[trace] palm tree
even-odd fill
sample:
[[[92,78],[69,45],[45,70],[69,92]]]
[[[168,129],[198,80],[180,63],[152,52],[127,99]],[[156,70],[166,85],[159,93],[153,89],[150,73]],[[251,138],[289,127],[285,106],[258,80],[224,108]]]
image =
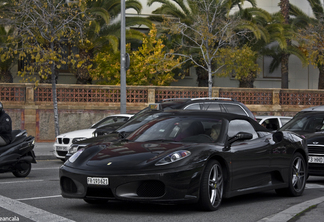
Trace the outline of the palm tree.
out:
[[[294,6],[288,2],[288,1],[280,2],[281,11],[273,14],[277,16],[279,23],[281,23],[283,29],[281,33],[281,39],[275,41],[280,44],[272,44],[272,46],[268,45],[268,46],[262,49],[262,55],[273,58],[270,64],[269,71],[271,73],[280,66],[281,68],[281,76],[282,74],[281,88],[288,88],[288,74],[289,68],[288,64],[290,55],[294,55],[299,58],[303,65],[307,65],[307,59],[304,52],[300,49],[298,45],[292,42],[292,38],[293,39],[296,32],[296,25],[299,24],[299,27],[306,22],[304,19],[302,23],[299,18],[298,20],[296,17],[292,18],[287,17],[286,12],[288,6],[290,16],[293,15],[292,10],[294,9],[299,12],[299,9]],[[281,46],[285,45],[285,47]]]
[[[78,83],[82,84],[91,83],[92,80],[88,72],[88,66],[92,64],[91,60],[96,52],[103,48],[103,46],[109,44],[115,53],[118,49],[120,36],[120,20],[114,18],[118,18],[121,12],[120,0],[97,0],[87,2],[89,10],[88,11],[96,17],[96,20],[90,24],[87,30],[87,37],[88,41],[78,45],[80,60],[86,61],[81,67],[75,68],[74,72]],[[139,17],[126,17],[126,27],[129,27],[137,25],[144,25],[151,28],[151,23],[148,19]],[[135,41],[133,40],[141,41],[143,38],[143,33],[133,29],[126,29],[126,37],[128,41]],[[125,5],[126,9],[134,9],[138,13],[140,13],[142,6],[138,0],[128,0]]]
[[[322,58],[324,54],[322,47],[322,40],[324,37],[323,29],[324,31],[324,8],[320,0],[307,0],[309,3],[313,13],[315,17],[311,17],[302,12],[299,8],[293,6],[290,10],[291,15],[295,16],[295,20],[293,21],[293,25],[296,30],[300,33],[296,36],[300,39],[298,40],[304,40],[303,37],[308,35],[307,39],[310,35],[314,36],[317,35],[317,38],[311,40],[310,44],[314,49],[308,48],[309,54],[313,54],[316,58],[313,58],[313,62],[317,67],[319,71],[318,89],[324,89],[324,63]]]
[[[284,28],[282,24],[282,20],[283,20],[281,15],[277,13],[271,14],[264,10],[256,7],[254,8],[247,8],[238,12],[243,19],[248,20],[255,24],[259,30],[260,34],[261,34],[261,38],[256,38],[252,41],[243,40],[241,44],[248,44],[252,50],[256,52],[256,58],[260,56],[264,56],[269,54],[269,50],[268,45],[276,42],[279,48],[283,49],[287,47],[286,43],[286,39],[284,37]],[[251,72],[250,75],[245,77],[240,80],[240,87],[253,88],[253,82],[257,76],[257,72]],[[253,36],[250,37],[253,38]]]
[[[289,69],[288,65],[289,59],[290,54],[286,51],[282,51],[280,54],[281,60],[281,73],[282,77],[281,84],[281,88],[288,88],[288,73]],[[283,14],[284,19],[284,23],[285,25],[289,25],[289,0],[280,0],[279,7],[280,5],[282,16]],[[287,44],[287,46],[289,46],[291,45],[291,41],[288,37],[286,40]]]

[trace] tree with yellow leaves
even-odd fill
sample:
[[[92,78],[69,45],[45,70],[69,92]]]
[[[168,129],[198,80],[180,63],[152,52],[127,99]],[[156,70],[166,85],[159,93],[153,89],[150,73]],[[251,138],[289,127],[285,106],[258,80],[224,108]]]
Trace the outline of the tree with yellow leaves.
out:
[[[134,51],[130,53],[130,44],[127,45],[127,50],[130,55],[130,66],[127,71],[126,80],[127,85],[170,85],[170,83],[175,81],[174,76],[173,69],[180,65],[181,61],[173,55],[173,49],[166,53],[164,50],[165,45],[162,43],[162,39],[157,39],[157,30],[154,24],[148,35],[144,37],[142,46],[138,48],[138,51]],[[120,58],[119,53],[113,54],[110,49],[110,52],[101,52],[96,55],[94,59],[96,66],[90,72],[94,80],[96,80],[101,84],[105,84],[116,85],[120,84]]]

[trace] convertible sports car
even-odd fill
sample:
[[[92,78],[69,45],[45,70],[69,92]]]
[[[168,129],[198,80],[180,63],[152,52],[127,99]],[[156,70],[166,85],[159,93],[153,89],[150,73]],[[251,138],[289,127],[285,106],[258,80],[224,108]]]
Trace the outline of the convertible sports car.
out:
[[[222,199],[238,195],[274,189],[280,195],[300,196],[304,192],[308,165],[307,161],[308,155],[306,142],[304,138],[296,134],[284,131],[272,133],[251,118],[240,115],[217,112],[193,111],[172,111],[164,111],[164,113],[140,127],[126,138],[111,142],[94,142],[86,147],[81,149],[71,156],[60,169],[60,184],[62,196],[66,198],[82,198],[88,203],[104,203],[110,200],[132,201],[158,203],[196,203],[204,210],[216,210],[220,205]]]

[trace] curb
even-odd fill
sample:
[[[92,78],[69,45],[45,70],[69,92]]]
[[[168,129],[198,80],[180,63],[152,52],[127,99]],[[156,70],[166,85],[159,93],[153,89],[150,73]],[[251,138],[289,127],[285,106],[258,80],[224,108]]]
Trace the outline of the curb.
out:
[[[258,221],[259,222],[286,222],[290,220],[300,213],[312,206],[317,205],[324,202],[324,196],[321,197],[307,201],[301,203],[293,206],[285,210],[278,213],[271,217],[266,217]]]

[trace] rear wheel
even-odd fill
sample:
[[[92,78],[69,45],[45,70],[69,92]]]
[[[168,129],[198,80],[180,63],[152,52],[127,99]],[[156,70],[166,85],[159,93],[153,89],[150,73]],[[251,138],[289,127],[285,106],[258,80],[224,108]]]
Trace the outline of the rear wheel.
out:
[[[30,162],[22,161],[24,162],[21,162],[17,163],[16,168],[16,170],[12,172],[14,176],[19,177],[27,177],[29,174],[31,170],[31,166],[32,167]]]
[[[290,168],[289,177],[289,182],[288,180],[289,185],[287,188],[279,189],[275,190],[277,194],[281,195],[296,196],[301,196],[304,190],[307,178],[307,174],[306,163],[304,158],[300,153],[296,153],[293,157]]]
[[[200,189],[200,194],[199,205],[203,210],[212,211],[217,210],[222,200],[223,195],[224,183],[224,178],[222,169],[221,165],[218,161],[214,160],[210,160],[212,161],[208,162],[206,167],[203,173],[202,178]]]

